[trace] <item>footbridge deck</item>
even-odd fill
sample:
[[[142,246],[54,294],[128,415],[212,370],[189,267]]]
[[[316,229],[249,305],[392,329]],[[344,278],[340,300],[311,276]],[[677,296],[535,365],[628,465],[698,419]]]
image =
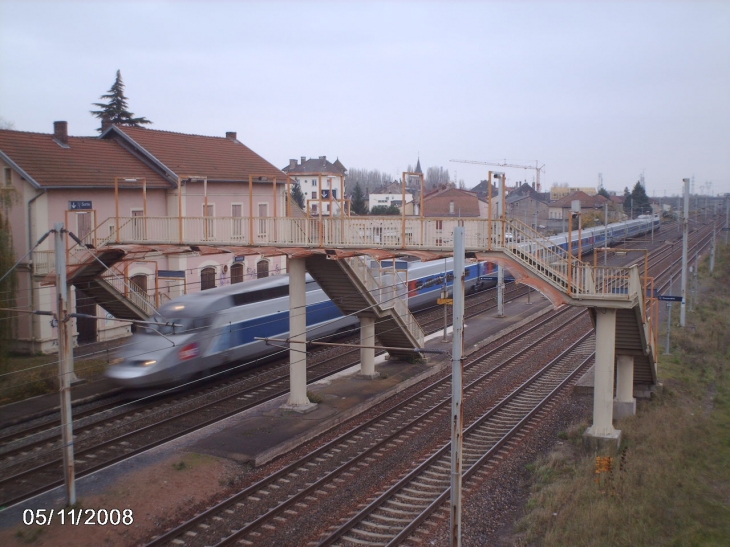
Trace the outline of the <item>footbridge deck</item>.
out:
[[[658,309],[655,301],[647,296],[653,294],[652,280],[637,267],[601,267],[585,263],[519,221],[505,219],[382,217],[282,218],[200,217],[117,217],[106,220],[84,239],[85,246],[99,253],[108,247],[179,245],[193,250],[242,248],[306,259],[310,272],[327,291],[373,291],[366,288],[368,281],[345,262],[358,255],[393,256],[408,254],[442,256],[452,254],[454,227],[461,225],[465,227],[467,256],[497,263],[510,270],[516,279],[539,290],[557,306],[568,305],[592,308],[599,339],[610,326],[610,367],[613,372],[615,355],[632,358],[632,384],[656,384],[656,331],[651,324],[656,321]],[[416,349],[423,338],[406,309],[387,312],[395,318],[390,330],[396,328],[404,334],[397,342]],[[87,248],[80,255],[72,248],[69,265],[89,262]],[[613,434],[609,416],[608,423],[596,424],[599,436]],[[322,256],[333,261],[342,261],[336,270],[328,269]],[[385,313],[381,307],[375,314]]]

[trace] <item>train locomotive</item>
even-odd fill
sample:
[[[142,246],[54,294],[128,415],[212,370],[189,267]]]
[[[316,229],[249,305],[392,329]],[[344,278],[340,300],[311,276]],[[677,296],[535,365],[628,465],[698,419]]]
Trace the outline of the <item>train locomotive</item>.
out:
[[[205,375],[213,369],[232,362],[252,361],[282,350],[256,338],[287,338],[289,329],[289,275],[280,275],[183,295],[163,305],[147,325],[139,326],[131,341],[117,354],[118,362],[107,369],[106,375],[120,386],[131,388],[147,388],[178,384]],[[398,275],[406,283],[410,308],[415,310],[434,304],[445,284],[450,288],[453,284],[453,258],[424,262],[402,262],[407,268],[407,277],[402,270]],[[356,329],[360,323],[357,317],[343,315],[335,303],[330,300],[312,277],[306,274],[307,336],[309,340],[324,338],[349,329]],[[472,291],[488,286],[479,278],[490,272],[488,263],[468,264],[465,270],[465,290]]]

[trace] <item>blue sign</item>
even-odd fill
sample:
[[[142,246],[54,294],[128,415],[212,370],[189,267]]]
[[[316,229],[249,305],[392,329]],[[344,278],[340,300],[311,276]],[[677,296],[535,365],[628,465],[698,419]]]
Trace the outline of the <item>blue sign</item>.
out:
[[[662,301],[677,302],[681,302],[683,297],[679,296],[666,295],[662,295],[658,297],[658,300]]]
[[[482,281],[496,281],[498,280],[498,276],[479,276],[479,280]]]
[[[69,201],[69,210],[88,210],[92,209],[92,201]]]
[[[177,279],[181,278],[185,279],[185,270],[158,270],[158,278],[173,278]]]
[[[245,262],[245,256],[235,256],[234,258],[234,262],[237,263]]]

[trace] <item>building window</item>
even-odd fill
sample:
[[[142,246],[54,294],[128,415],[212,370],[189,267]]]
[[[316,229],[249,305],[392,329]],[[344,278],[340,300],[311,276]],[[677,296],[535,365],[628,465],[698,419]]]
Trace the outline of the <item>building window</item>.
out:
[[[318,199],[317,195],[317,191],[313,191],[312,194],[312,199]]]
[[[257,262],[257,279],[267,277],[269,276],[269,262],[266,260],[261,260]]]
[[[3,185],[6,186],[11,186],[12,184],[12,171],[10,167],[5,167],[3,171]]]
[[[268,203],[261,203],[258,205],[259,227],[259,236],[265,236],[267,233]]]
[[[201,270],[201,290],[211,289],[216,287],[216,272],[215,268],[211,267],[207,267]]]
[[[232,236],[238,238],[242,237],[242,204],[231,204],[232,227]]]
[[[208,204],[207,206],[203,203],[203,216],[205,217],[204,224],[204,239],[214,239],[214,204]]]
[[[143,209],[133,209],[131,212],[133,217],[132,224],[133,236],[134,240],[140,241],[146,239],[146,220],[143,216]]]
[[[316,179],[312,179],[312,185],[313,187],[317,187],[318,183],[318,180]]]
[[[231,284],[239,283],[244,281],[244,265],[241,263],[236,263],[232,265],[230,270],[231,274]]]

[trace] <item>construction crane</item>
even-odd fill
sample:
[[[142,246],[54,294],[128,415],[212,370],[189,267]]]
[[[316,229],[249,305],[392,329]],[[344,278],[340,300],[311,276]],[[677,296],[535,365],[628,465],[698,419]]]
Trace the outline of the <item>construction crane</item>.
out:
[[[539,161],[534,159],[535,165],[522,164],[516,163],[508,163],[506,159],[501,162],[499,160],[495,161],[487,161],[459,160],[453,160],[452,158],[451,162],[483,165],[501,167],[509,167],[527,169],[534,169],[536,173],[536,188],[537,192],[541,192],[540,173],[544,172],[545,164],[539,167]],[[530,160],[531,163],[534,160]]]

